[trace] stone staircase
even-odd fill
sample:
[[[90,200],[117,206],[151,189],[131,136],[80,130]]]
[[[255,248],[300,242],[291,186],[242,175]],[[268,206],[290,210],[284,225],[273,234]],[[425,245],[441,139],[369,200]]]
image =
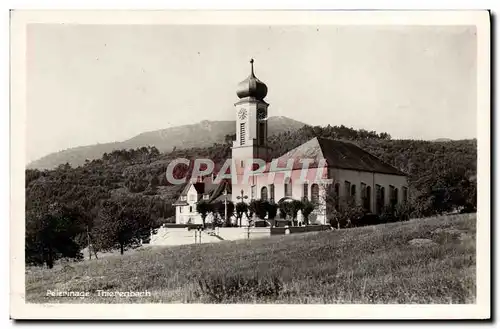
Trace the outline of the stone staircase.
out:
[[[206,243],[212,243],[222,241],[218,237],[210,235],[205,232],[200,232],[196,230],[188,230],[184,228],[168,228],[162,227],[158,229],[157,233],[152,235],[150,242],[150,245],[157,246],[168,246],[185,245],[197,243]]]
[[[188,230],[185,228],[168,228],[162,227],[158,229],[157,233],[152,235],[151,239],[149,244],[153,246],[168,246],[185,245],[199,243],[215,243],[223,241],[231,241],[249,239],[264,238],[270,236],[270,228],[250,228],[250,231],[247,227],[235,228],[220,228],[213,230],[198,231],[196,230]]]

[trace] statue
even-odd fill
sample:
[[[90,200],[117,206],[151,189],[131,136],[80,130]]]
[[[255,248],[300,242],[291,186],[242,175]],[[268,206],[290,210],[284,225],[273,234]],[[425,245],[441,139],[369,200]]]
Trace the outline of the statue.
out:
[[[302,226],[303,222],[304,222],[303,217],[302,211],[299,209],[297,213],[297,222],[299,226]]]

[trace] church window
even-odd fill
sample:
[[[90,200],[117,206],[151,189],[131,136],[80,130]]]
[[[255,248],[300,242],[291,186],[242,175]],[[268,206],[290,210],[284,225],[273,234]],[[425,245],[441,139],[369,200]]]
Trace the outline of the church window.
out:
[[[311,189],[311,201],[316,204],[320,203],[319,202],[319,188],[318,184],[312,184]]]
[[[366,209],[365,205],[366,203],[366,192],[367,194],[366,188],[366,184],[362,182],[360,184],[360,192],[361,202],[362,206]]]
[[[398,189],[391,185],[390,186],[390,193],[389,191],[390,202],[391,206],[393,206],[397,205],[398,200],[397,192],[398,194]]]
[[[393,205],[394,203],[394,186],[390,185],[389,186],[389,201],[390,205]]]
[[[364,207],[366,211],[370,212],[371,210],[371,197],[372,193],[371,190],[371,186],[367,186],[366,188],[366,192],[364,202]]]
[[[303,188],[303,198],[304,200],[308,200],[308,191],[309,187],[307,183],[304,183]]]
[[[244,145],[245,144],[246,130],[245,123],[240,123],[240,145]]]
[[[334,187],[334,191],[335,195],[334,196],[335,204],[335,208],[338,212],[340,208],[340,184],[338,183],[336,183]]]
[[[270,201],[273,202],[274,202],[275,198],[274,184],[272,184],[269,186],[270,194]]]
[[[189,208],[189,212],[192,213],[193,211],[193,209],[191,205]]]
[[[347,200],[351,194],[351,183],[349,181],[345,181],[345,192],[344,190],[345,199]]]
[[[262,187],[261,192],[261,200],[264,201],[268,201],[268,192],[267,187]]]
[[[383,206],[384,206],[383,197],[383,193],[382,191],[383,187],[377,184],[376,187],[376,212],[377,214],[381,214]]]
[[[286,177],[285,179],[284,190],[285,197],[292,197],[292,185],[290,177]]]
[[[376,202],[377,208],[376,207],[377,214],[381,214],[385,205],[385,189],[383,186],[377,185],[377,204]]]

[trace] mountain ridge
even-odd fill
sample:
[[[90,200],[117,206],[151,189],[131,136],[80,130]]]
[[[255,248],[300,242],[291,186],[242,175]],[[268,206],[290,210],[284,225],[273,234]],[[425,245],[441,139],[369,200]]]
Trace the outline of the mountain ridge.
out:
[[[29,163],[26,167],[28,169],[52,169],[61,164],[69,163],[73,167],[83,165],[86,160],[90,160],[101,158],[104,153],[108,153],[120,149],[133,149],[145,146],[155,146],[161,152],[168,152],[176,148],[208,147],[216,143],[224,143],[227,135],[235,134],[235,121],[229,121],[204,120],[197,123],[144,132],[125,140],[116,142],[100,143],[82,146],[78,146],[51,153]],[[274,116],[268,118],[268,123],[269,135],[274,135],[286,131],[292,131],[300,129],[307,124],[284,116]]]

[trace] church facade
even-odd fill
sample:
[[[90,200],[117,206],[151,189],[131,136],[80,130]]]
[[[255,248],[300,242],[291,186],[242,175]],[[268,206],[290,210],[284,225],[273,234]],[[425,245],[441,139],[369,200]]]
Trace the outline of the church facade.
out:
[[[307,199],[315,204],[316,208],[309,218],[311,224],[327,224],[325,201],[327,193],[334,193],[339,201],[348,198],[364,208],[366,212],[379,214],[385,206],[404,203],[408,197],[408,183],[406,174],[386,163],[352,143],[322,138],[314,138],[276,159],[270,159],[267,143],[268,128],[267,123],[269,105],[265,100],[268,90],[267,86],[255,76],[252,59],[250,76],[238,84],[237,93],[239,100],[234,104],[236,117],[236,137],[232,146],[232,179],[221,184],[214,184],[211,179],[187,184],[176,203],[176,223],[202,223],[201,217],[196,211],[196,203],[201,201],[212,202],[228,199],[234,203],[243,202],[249,203],[257,199],[276,202]],[[243,225],[249,225],[245,218]]]

